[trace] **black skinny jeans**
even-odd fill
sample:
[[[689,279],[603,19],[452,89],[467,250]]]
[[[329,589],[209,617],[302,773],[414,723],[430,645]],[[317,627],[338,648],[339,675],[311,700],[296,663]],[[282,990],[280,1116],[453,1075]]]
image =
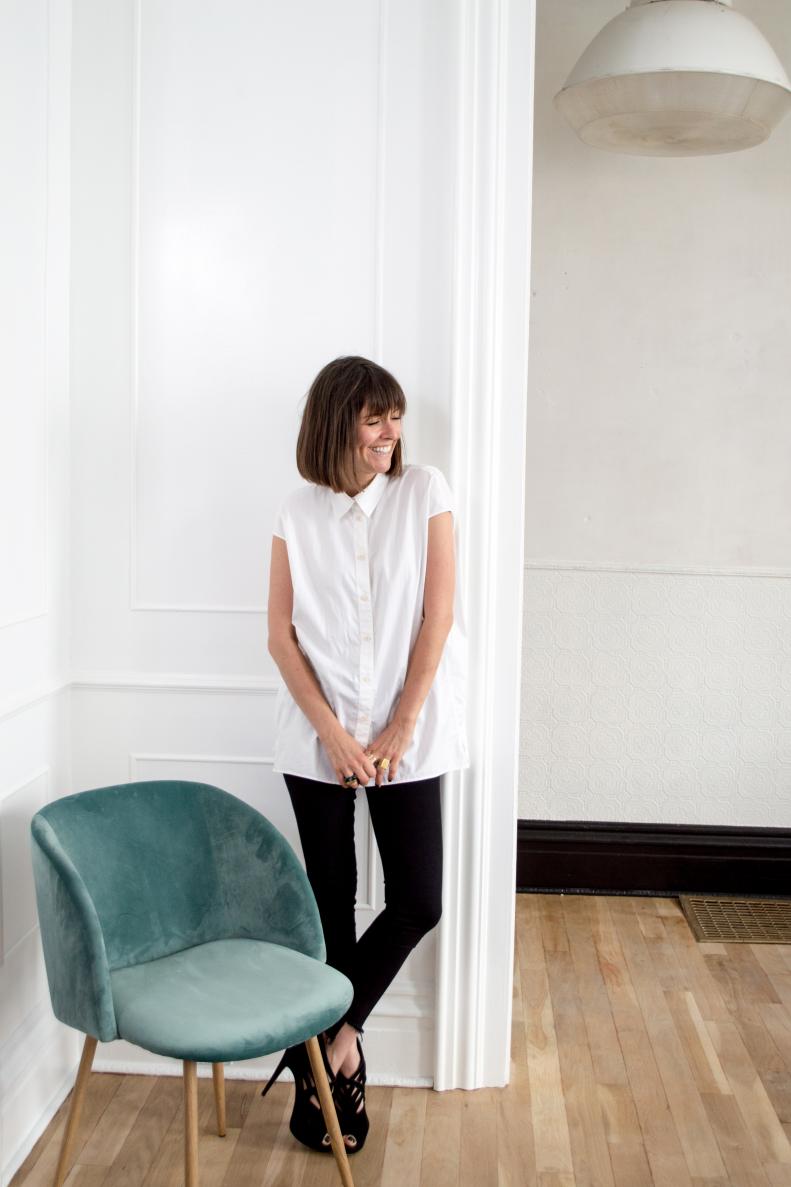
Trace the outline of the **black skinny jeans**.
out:
[[[318,904],[327,950],[327,963],[347,975],[354,987],[354,998],[344,1019],[361,1032],[367,1017],[419,940],[437,924],[441,915],[442,879],[442,848],[440,778],[365,787],[371,819],[383,867],[386,906],[357,941],[355,923],[357,872],[354,838],[355,789],[289,774],[284,775],[297,821],[308,877]]]

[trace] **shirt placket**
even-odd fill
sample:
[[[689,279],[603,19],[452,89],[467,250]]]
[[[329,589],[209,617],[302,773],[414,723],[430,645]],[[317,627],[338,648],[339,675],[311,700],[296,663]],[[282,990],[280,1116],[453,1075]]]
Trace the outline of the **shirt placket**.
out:
[[[365,747],[369,744],[373,701],[373,626],[368,537],[368,521],[363,511],[357,506],[354,516],[354,537],[355,571],[359,632],[358,710],[354,736],[361,746]]]

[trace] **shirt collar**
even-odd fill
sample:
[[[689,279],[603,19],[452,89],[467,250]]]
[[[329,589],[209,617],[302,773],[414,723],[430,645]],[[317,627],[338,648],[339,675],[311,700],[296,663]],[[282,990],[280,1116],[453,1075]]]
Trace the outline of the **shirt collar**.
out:
[[[377,506],[384,492],[389,479],[385,473],[378,473],[364,490],[352,497],[343,492],[330,491],[333,511],[335,518],[340,519],[355,503],[370,518]]]

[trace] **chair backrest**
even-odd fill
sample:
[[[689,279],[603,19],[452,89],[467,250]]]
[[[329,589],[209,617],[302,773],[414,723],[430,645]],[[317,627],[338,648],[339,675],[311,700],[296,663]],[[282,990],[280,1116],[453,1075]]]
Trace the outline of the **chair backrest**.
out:
[[[287,841],[266,818],[239,799],[211,785],[181,781],[148,781],[101,788],[58,799],[35,814],[31,826],[39,916],[50,987],[79,971],[62,967],[64,962],[84,966],[82,994],[92,995],[105,1033],[110,1029],[104,972],[151,960],[215,939],[237,937],[267,940],[324,960],[326,955],[318,910],[306,874]],[[90,1029],[63,1014],[76,1012],[65,1005],[59,1014],[53,991],[53,1009],[62,1020],[86,1030]],[[57,996],[61,999],[75,996],[63,985]]]

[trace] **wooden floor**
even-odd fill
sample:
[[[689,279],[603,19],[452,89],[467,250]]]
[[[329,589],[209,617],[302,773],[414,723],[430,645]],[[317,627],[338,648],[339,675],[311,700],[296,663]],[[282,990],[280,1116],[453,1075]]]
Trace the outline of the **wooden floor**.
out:
[[[409,1187],[593,1187],[791,1187],[791,946],[696,945],[674,899],[518,895],[511,1083],[504,1089],[436,1093],[430,1090],[372,1087],[367,1091],[372,1128],[366,1147],[350,1161],[356,1186]],[[182,1181],[182,1101],[180,1080],[93,1074],[68,1187],[177,1187]],[[332,1159],[303,1150],[288,1133],[292,1085],[279,1083],[263,1101],[254,1082],[227,1081],[228,1133],[224,1140],[214,1135],[211,1081],[200,1081],[201,1187],[319,1187],[338,1183]],[[13,1186],[44,1187],[50,1183],[65,1115],[62,1108],[14,1179]]]

